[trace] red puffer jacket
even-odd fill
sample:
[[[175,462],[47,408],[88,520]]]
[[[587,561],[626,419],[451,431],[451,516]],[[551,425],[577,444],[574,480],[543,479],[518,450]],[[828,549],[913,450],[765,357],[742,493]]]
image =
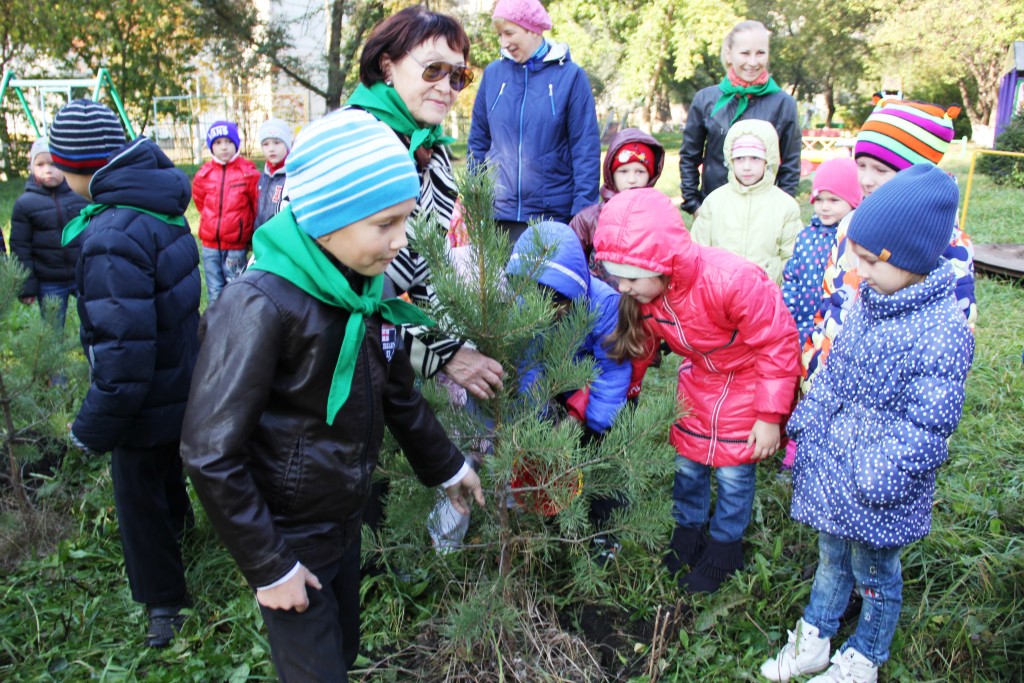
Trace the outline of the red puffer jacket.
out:
[[[227,165],[212,159],[202,166],[193,179],[193,198],[200,215],[199,236],[204,247],[222,250],[248,249],[252,239],[257,201],[257,185],[260,173],[253,162],[237,154]]]
[[[758,266],[725,250],[693,244],[678,211],[663,193],[646,187],[619,194],[604,205],[594,239],[596,259],[631,265],[668,276],[669,283],[662,298],[641,306],[648,331],[685,359],[679,374],[679,394],[685,400],[688,413],[673,425],[671,439],[679,454],[697,462],[714,466],[732,466],[751,462],[747,441],[756,419],[780,424],[791,411],[801,370],[798,336],[794,322],[783,301],[779,289]]]

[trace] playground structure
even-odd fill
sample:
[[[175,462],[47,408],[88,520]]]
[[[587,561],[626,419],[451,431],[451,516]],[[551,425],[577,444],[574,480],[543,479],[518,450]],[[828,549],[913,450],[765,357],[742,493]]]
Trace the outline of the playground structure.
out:
[[[17,96],[36,137],[43,137],[49,129],[48,109],[45,96],[49,93],[60,93],[66,95],[66,101],[74,100],[73,93],[74,89],[92,89],[92,100],[98,101],[102,90],[105,87],[131,139],[135,139],[137,135],[125,111],[123,103],[106,68],[100,68],[94,78],[62,79],[19,79],[13,71],[5,71],[0,86],[0,102],[2,102],[8,90],[13,90]],[[43,123],[42,129],[22,88],[34,89],[38,99],[35,103]]]

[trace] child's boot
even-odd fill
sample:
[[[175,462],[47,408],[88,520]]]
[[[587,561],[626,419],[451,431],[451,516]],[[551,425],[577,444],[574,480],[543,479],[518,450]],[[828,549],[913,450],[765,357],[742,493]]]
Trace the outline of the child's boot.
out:
[[[681,569],[683,565],[691,566],[695,564],[706,544],[706,540],[703,527],[685,527],[677,524],[674,529],[670,544],[662,560],[664,565],[671,574],[677,574]]]
[[[711,593],[716,592],[722,583],[736,572],[744,567],[742,541],[724,543],[711,538],[691,571],[679,579],[679,587],[688,593]]]
[[[878,666],[854,648],[850,647],[841,653],[837,651],[831,660],[832,666],[824,673],[811,679],[806,683],[877,683],[878,673]]]
[[[771,681],[788,681],[792,677],[822,671],[829,665],[830,639],[821,637],[817,628],[799,618],[794,631],[788,631],[788,642],[775,657],[764,662],[760,668],[761,675]]]

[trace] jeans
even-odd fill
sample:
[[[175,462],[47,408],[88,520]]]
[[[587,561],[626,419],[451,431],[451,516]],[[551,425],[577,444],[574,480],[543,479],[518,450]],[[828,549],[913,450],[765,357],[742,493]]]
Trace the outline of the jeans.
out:
[[[242,274],[247,264],[247,250],[221,250],[203,246],[202,259],[208,296],[208,306],[213,304],[219,296],[225,285]]]
[[[38,287],[37,302],[44,319],[52,317],[55,326],[59,329],[63,330],[65,323],[68,304],[70,295],[78,296],[74,281],[50,282],[38,281]]]
[[[818,628],[822,637],[833,638],[838,630],[839,620],[847,605],[852,589],[855,585],[864,600],[855,633],[840,649],[854,648],[878,666],[889,659],[889,647],[895,632],[902,603],[901,548],[876,549],[858,542],[845,540],[824,532],[819,532],[819,562],[811,592],[810,601],[804,612],[804,621]]]
[[[714,516],[710,517],[709,532],[711,539],[724,543],[741,541],[750,521],[755,490],[756,470],[754,464],[714,468],[718,487]],[[673,492],[673,515],[677,524],[682,527],[699,528],[709,523],[709,516],[711,497],[711,467],[677,455]]]

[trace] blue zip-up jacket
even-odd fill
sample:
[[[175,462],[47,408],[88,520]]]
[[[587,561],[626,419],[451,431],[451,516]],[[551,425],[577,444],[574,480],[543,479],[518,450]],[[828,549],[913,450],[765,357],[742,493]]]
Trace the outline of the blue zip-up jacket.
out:
[[[188,224],[179,227],[132,208],[113,207],[95,216],[81,236],[81,254],[76,270],[81,343],[91,366],[91,383],[72,429],[74,436],[95,452],[107,452],[116,447],[149,448],[173,443],[179,439],[194,366],[197,358],[200,293],[199,251]],[[190,181],[153,142],[141,136],[117,154],[91,178],[90,191],[95,203],[133,207],[171,216],[183,216],[191,199]]]
[[[826,364],[791,417],[786,431],[799,442],[794,468],[793,518],[834,536],[880,548],[902,547],[929,533],[937,469],[948,458],[947,440],[960,422],[964,401],[964,383],[973,358],[974,338],[954,297],[955,270],[944,258],[924,281],[886,296],[861,283],[858,300],[834,344]]]
[[[486,67],[475,101],[468,142],[471,166],[486,162],[496,169],[495,219],[527,222],[532,219],[545,218],[567,223],[582,209],[596,203],[599,198],[601,155],[600,137],[594,100],[587,75],[570,57],[568,46],[563,43],[549,43],[547,53],[520,65],[506,54]]]
[[[609,357],[605,344],[606,338],[617,326],[619,294],[605,283],[591,276],[583,250],[573,231],[566,224],[550,221],[528,228],[517,241],[506,270],[513,275],[520,273],[526,262],[521,256],[535,248],[535,232],[540,233],[541,243],[553,247],[550,258],[537,275],[537,283],[548,287],[573,300],[585,297],[589,312],[595,323],[577,351],[576,358],[593,357],[596,367],[596,376],[590,385],[585,417],[587,427],[599,433],[606,431],[612,424],[618,412],[625,403],[632,375],[632,363],[620,362]],[[533,385],[544,369],[535,365],[524,370],[521,387],[524,391]]]

